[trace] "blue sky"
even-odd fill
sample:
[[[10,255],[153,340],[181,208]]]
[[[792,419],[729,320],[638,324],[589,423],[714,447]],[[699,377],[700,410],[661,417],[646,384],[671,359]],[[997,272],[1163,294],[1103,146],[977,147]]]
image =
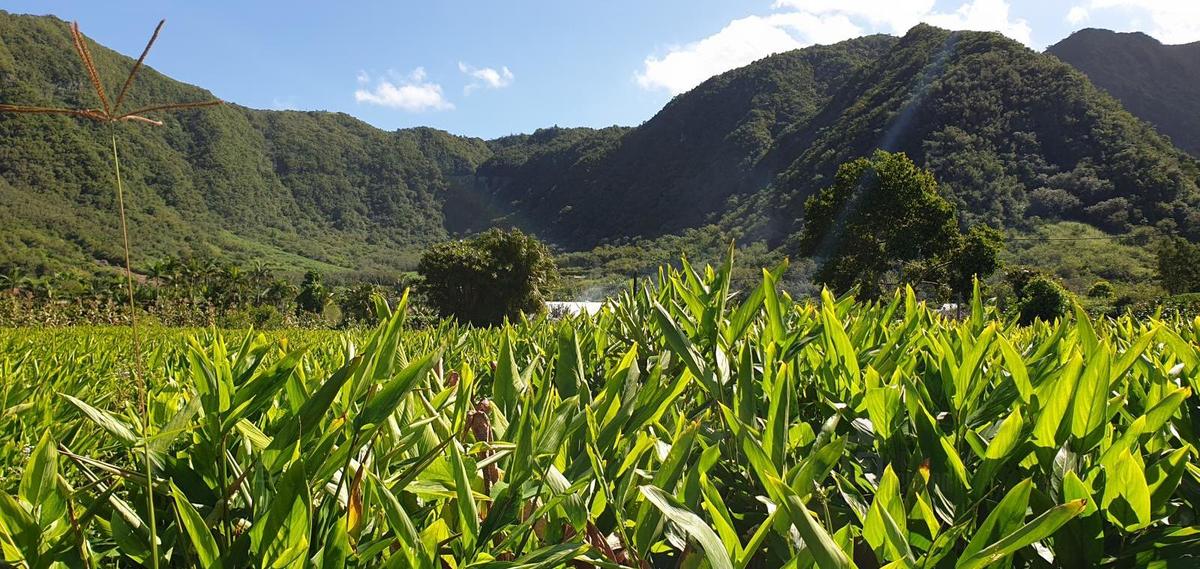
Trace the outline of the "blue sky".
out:
[[[1200,40],[1200,0],[429,0],[424,2],[188,1],[1,1],[0,8],[19,13],[51,14],[78,21],[86,34],[124,53],[136,56],[159,17],[169,20],[149,63],[171,77],[208,88],[225,100],[252,107],[343,111],[385,129],[424,125],[472,136],[493,137],[549,126],[635,125],[649,118],[672,97],[712,75],[775,52],[877,32],[900,34],[921,20],[948,28],[997,30],[1040,50],[1083,26],[1144,31],[1170,44]]]

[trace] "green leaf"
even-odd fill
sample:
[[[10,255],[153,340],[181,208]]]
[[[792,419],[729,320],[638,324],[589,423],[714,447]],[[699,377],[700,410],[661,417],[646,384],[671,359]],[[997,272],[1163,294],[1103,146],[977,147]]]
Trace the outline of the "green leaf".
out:
[[[871,387],[866,390],[865,401],[867,411],[876,435],[881,439],[886,440],[891,438],[894,424],[901,408],[901,389],[897,386],[884,386],[882,387]]]
[[[907,540],[906,509],[899,491],[899,480],[889,464],[881,477],[870,508],[863,524],[863,536],[874,550],[878,551],[886,544],[887,557],[892,560],[907,559],[911,561],[912,555]]]
[[[1191,388],[1177,388],[1166,395],[1146,413],[1145,433],[1155,433],[1165,425],[1175,414],[1179,407],[1191,394]]]
[[[803,500],[793,491],[777,480],[772,480],[776,492],[785,497],[785,501],[780,506],[787,511],[790,520],[797,530],[819,569],[843,569],[856,567],[846,554],[836,543],[829,534],[813,517],[804,504]]]
[[[1166,507],[1168,502],[1175,493],[1181,481],[1187,466],[1191,447],[1186,446],[1176,450],[1153,464],[1146,471],[1148,488],[1151,494],[1150,506],[1152,513],[1162,512]]]
[[[969,558],[977,554],[990,544],[998,542],[1001,538],[1014,532],[1021,527],[1024,521],[1033,484],[1031,479],[1027,478],[1012,488],[992,511],[978,529],[961,555],[962,558]]]
[[[304,442],[318,431],[321,420],[345,384],[361,366],[363,359],[360,355],[349,361],[324,382],[312,395],[305,400],[296,414],[290,416],[278,427],[264,453],[264,462],[271,472],[278,472],[284,467],[298,441]]]
[[[297,461],[292,463],[279,480],[272,495],[264,518],[255,521],[250,531],[252,551],[257,555],[262,567],[283,569],[303,562],[308,552],[310,531],[311,499],[304,469],[304,461]]]
[[[1011,343],[1000,334],[996,334],[996,338],[1007,369],[1023,403],[1029,403],[1033,393],[1033,388],[1024,359]]]
[[[363,410],[355,419],[354,424],[356,428],[361,428],[367,425],[379,424],[392,414],[400,404],[407,393],[420,382],[424,380],[434,361],[440,359],[440,351],[434,351],[417,360],[412,362],[390,380],[368,401]]]
[[[5,492],[0,491],[0,529],[7,530],[14,544],[21,553],[22,557],[28,560],[36,560],[39,556],[41,532],[38,524],[20,504]]]
[[[1080,451],[1087,451],[1099,443],[1100,430],[1106,422],[1110,364],[1110,358],[1107,346],[1096,345],[1090,349],[1091,356],[1077,383],[1072,405],[1070,429],[1073,436],[1083,442]]]
[[[558,339],[558,346],[554,376],[554,384],[560,396],[565,399],[578,395],[585,399],[591,396],[586,379],[578,337],[573,327],[563,327],[560,331]]]
[[[23,473],[19,488],[19,495],[43,531],[65,515],[66,501],[59,490],[58,481],[58,453],[55,441],[47,429],[32,453]]]
[[[449,446],[452,472],[454,478],[456,499],[460,521],[460,526],[465,538],[466,547],[470,549],[474,546],[475,540],[479,533],[479,517],[471,485],[474,472],[468,472],[463,457],[456,444],[452,442]]]
[[[1033,432],[1033,441],[1038,447],[1056,449],[1062,446],[1063,439],[1058,435],[1063,418],[1067,415],[1083,362],[1082,356],[1076,351],[1072,355],[1066,367],[1051,380],[1044,382],[1037,391],[1039,406]]]
[[[989,443],[984,453],[983,462],[979,467],[974,476],[972,486],[980,491],[988,486],[993,478],[1007,460],[1012,452],[1020,446],[1023,441],[1021,435],[1024,424],[1024,420],[1019,407],[1014,409],[1001,423],[997,429],[995,435]]]
[[[110,413],[96,408],[70,395],[59,393],[93,422],[107,431],[128,447],[136,446],[141,438],[122,421]]]
[[[524,388],[519,370],[516,363],[512,343],[512,332],[507,326],[501,333],[501,343],[493,385],[493,395],[498,406],[507,413],[514,409],[518,399]]]
[[[699,427],[697,423],[687,425],[672,443],[666,458],[660,465],[651,482],[653,486],[665,489],[674,489],[683,474],[684,468],[691,454]],[[645,554],[653,543],[659,528],[660,514],[648,503],[642,503],[637,512],[634,542],[639,554]]]
[[[956,569],[981,569],[1008,557],[1020,549],[1052,535],[1064,524],[1082,512],[1086,505],[1086,500],[1076,500],[1052,508],[1025,525],[970,557],[963,556],[956,565]]]
[[[219,547],[216,541],[204,520],[190,502],[182,491],[172,481],[171,486],[172,494],[179,519],[189,538],[201,567],[205,569],[215,569],[223,567]]]
[[[1144,527],[1150,523],[1151,505],[1150,492],[1140,460],[1136,460],[1129,450],[1122,450],[1109,460],[1102,463],[1106,477],[1101,498],[1101,505],[1112,522],[1127,531],[1135,531]]]
[[[763,439],[763,445],[777,469],[784,470],[784,458],[787,448],[789,417],[792,390],[790,380],[791,374],[786,372],[786,366],[781,366],[774,379],[766,421],[766,428]]]
[[[652,485],[645,485],[638,487],[643,495],[669,520],[686,533],[700,546],[713,569],[733,569],[732,561],[721,540],[713,530],[700,517],[683,506],[675,497]]]

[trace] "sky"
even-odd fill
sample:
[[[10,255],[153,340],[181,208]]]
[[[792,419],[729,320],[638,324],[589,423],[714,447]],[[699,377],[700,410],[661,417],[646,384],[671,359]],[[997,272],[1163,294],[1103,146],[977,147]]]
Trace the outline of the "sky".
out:
[[[425,125],[464,135],[492,138],[552,126],[634,126],[652,117],[667,101],[712,76],[774,53],[876,33],[900,35],[920,21],[952,29],[999,31],[1039,51],[1085,26],[1148,33],[1166,43],[1200,42],[1200,0],[512,0],[342,1],[206,0],[111,1],[0,0],[0,9],[18,13],[47,14],[78,21],[85,34],[127,55],[137,56],[159,18],[168,21],[148,63],[173,78],[207,88],[224,100],[255,108],[341,111],[387,130]]]

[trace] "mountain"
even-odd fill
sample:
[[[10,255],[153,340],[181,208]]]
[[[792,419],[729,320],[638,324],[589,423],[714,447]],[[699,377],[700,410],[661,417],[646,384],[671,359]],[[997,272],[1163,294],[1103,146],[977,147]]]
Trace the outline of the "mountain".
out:
[[[825,184],[840,163],[880,148],[903,151],[936,174],[965,222],[1020,228],[1035,219],[1082,221],[1115,233],[1148,224],[1200,238],[1200,170],[1196,162],[1057,57],[1037,53],[997,34],[947,31],[922,25],[902,37],[872,36],[777,54],[713,78],[674,99],[648,121],[635,127],[553,128],[488,141],[422,128],[385,132],[342,113],[250,110],[233,104],[165,116],[165,127],[118,126],[135,251],[140,261],[169,254],[221,255],[334,272],[409,269],[422,248],[434,241],[499,225],[524,227],[568,252],[675,235],[716,224],[743,240],[783,245],[802,227],[804,199]],[[106,127],[67,117],[0,115],[0,213],[9,225],[0,236],[0,263],[19,262],[52,271],[120,260]],[[54,106],[93,105],[65,23],[54,18],[0,14],[0,102]],[[145,68],[133,90],[135,104],[209,99],[211,94]],[[133,60],[93,45],[100,73],[111,83],[125,75]]]
[[[827,183],[840,164],[879,149],[904,152],[936,175],[942,188],[957,205],[964,223],[984,222],[999,227],[1022,227],[1035,218],[1082,221],[1114,233],[1147,224],[1200,237],[1200,167],[1068,64],[998,34],[948,31],[921,24],[901,38],[871,37],[776,55],[714,78],[672,101],[657,116],[616,140],[598,146],[582,162],[564,153],[539,160],[565,167],[532,187],[510,182],[501,189],[519,187],[518,199],[541,208],[539,232],[583,249],[612,238],[655,237],[713,221],[746,238],[783,244],[802,227],[804,200]]]
[[[527,227],[574,248],[588,248],[603,240],[624,237],[657,237],[713,221],[731,196],[754,192],[769,182],[774,172],[761,170],[761,161],[784,130],[805,124],[816,116],[854,71],[883,55],[897,39],[887,36],[870,36],[835,44],[780,54],[712,78],[686,94],[676,97],[651,119],[636,128],[594,131],[564,130],[543,131],[517,141],[479,169],[479,176],[501,200],[520,203]]]
[[[775,148],[783,160],[794,159],[761,197],[762,211],[778,223],[775,232],[794,233],[803,222],[803,200],[823,186],[841,163],[879,149],[904,152],[937,175],[940,187],[957,205],[964,222],[982,222],[1001,227],[1021,226],[1032,217],[1083,221],[1114,233],[1139,225],[1151,225],[1200,237],[1200,167],[1070,66],[996,33],[954,32],[920,24],[885,54],[851,80],[812,124],[787,134]]]
[[[131,237],[139,260],[170,254],[220,255],[274,260],[286,266],[347,270],[412,266],[417,249],[447,236],[444,206],[492,153],[486,142],[425,128],[385,132],[347,115],[321,112],[262,111],[229,104],[220,107],[163,115],[163,128],[130,123],[117,125],[124,179],[128,190]],[[108,127],[62,116],[0,115],[0,211],[9,225],[0,237],[0,262],[17,259],[57,269],[97,262],[113,264],[120,259]],[[85,74],[74,53],[67,24],[55,18],[0,14],[0,101],[13,104],[80,107],[96,105]],[[132,88],[128,109],[151,103],[208,100],[210,92],[170,79],[145,67]],[[91,43],[98,70],[112,92],[134,63],[131,59]]]
[[[1170,137],[1176,145],[1195,156],[1200,158],[1200,42],[1181,45],[1166,45],[1143,33],[1121,33],[1098,29],[1086,29],[1077,32],[1047,49],[1048,53],[1070,64],[1086,74],[1091,81],[1120,101],[1127,110],[1153,125],[1162,133]]]

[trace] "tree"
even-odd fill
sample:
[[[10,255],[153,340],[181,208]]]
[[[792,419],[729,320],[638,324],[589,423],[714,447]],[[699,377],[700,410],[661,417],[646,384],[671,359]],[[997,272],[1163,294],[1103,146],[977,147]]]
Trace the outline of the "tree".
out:
[[[1028,325],[1037,319],[1049,321],[1064,317],[1071,308],[1071,296],[1057,281],[1046,275],[1036,275],[1029,279],[1021,289],[1017,291],[1018,300],[1019,323]]]
[[[380,286],[367,282],[360,282],[340,290],[337,296],[338,303],[342,314],[343,322],[349,324],[364,324],[374,322],[379,316],[376,312],[375,296],[382,293]]]
[[[1003,248],[1004,239],[1000,231],[985,225],[976,225],[971,228],[966,235],[962,236],[940,264],[945,267],[944,280],[957,298],[963,299],[969,296],[973,289],[975,279],[985,279],[1000,268],[1000,252]]]
[[[435,245],[422,256],[417,269],[423,278],[422,291],[442,316],[453,317],[478,325],[491,325],[519,317],[521,313],[537,312],[544,308],[544,294],[558,279],[557,268],[547,248],[535,238],[515,229],[508,231],[492,229],[471,239],[445,242]]]
[[[303,311],[311,313],[318,314],[322,312],[330,299],[330,295],[324,287],[320,273],[313,271],[308,271],[305,275],[298,295],[296,301],[298,311]]]
[[[1177,237],[1160,241],[1157,250],[1157,262],[1159,275],[1162,285],[1170,294],[1174,295],[1200,291],[1200,244],[1193,244],[1185,239]]]
[[[864,296],[875,297],[880,294],[884,276],[891,274],[905,280],[928,281],[947,286],[959,294],[969,293],[973,277],[987,278],[998,266],[998,254],[1002,241],[999,232],[985,227],[974,229],[964,237],[959,230],[954,207],[940,195],[933,175],[913,163],[905,154],[877,151],[873,156],[845,163],[839,168],[833,185],[820,191],[806,201],[805,224],[799,240],[801,254],[815,257],[819,266],[815,278],[840,293],[857,286]]]

